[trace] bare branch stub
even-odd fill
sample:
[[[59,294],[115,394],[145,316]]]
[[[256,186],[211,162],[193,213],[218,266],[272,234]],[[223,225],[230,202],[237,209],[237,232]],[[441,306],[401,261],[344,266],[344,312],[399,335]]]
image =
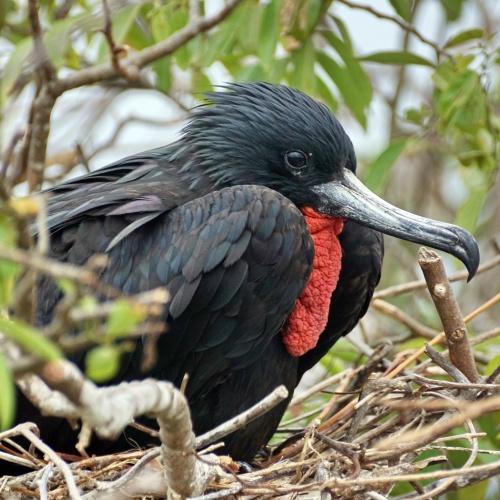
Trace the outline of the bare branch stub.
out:
[[[476,382],[480,379],[469,342],[467,336],[466,326],[457,302],[452,290],[441,259],[435,251],[422,247],[419,251],[418,261],[427,283],[428,288],[441,320],[446,337],[452,363],[472,382]]]

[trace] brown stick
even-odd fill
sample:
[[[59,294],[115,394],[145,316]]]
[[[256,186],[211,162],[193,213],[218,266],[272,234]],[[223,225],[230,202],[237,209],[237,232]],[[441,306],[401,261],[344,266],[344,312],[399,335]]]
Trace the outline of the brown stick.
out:
[[[467,336],[466,327],[462,315],[446,274],[444,266],[440,257],[435,251],[422,247],[419,251],[418,261],[427,283],[428,288],[442,322],[447,341],[451,362],[472,382],[478,382],[480,378],[475,363],[473,355]]]

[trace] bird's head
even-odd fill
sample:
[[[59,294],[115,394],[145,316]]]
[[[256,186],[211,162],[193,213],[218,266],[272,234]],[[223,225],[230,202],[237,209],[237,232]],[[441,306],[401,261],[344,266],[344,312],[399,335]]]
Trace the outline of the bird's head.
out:
[[[342,217],[387,234],[442,250],[459,258],[468,269],[470,279],[479,265],[479,251],[474,238],[460,227],[417,216],[393,206],[378,197],[364,186],[355,175],[356,159],[352,143],[343,128],[327,107],[299,91],[280,85],[261,83],[229,84],[223,92],[208,93],[208,103],[196,109],[192,119],[184,130],[182,143],[215,186],[223,187],[231,185],[254,184],[265,185],[283,194],[300,208],[309,207],[327,216]]]

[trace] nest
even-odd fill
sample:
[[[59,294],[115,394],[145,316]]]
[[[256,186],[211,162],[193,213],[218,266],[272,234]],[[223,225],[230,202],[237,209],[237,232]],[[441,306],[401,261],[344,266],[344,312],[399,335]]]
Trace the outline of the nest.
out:
[[[223,437],[271,408],[286,397],[286,390],[281,386],[260,403],[209,433],[193,440],[189,415],[184,397],[170,384],[150,380],[96,389],[74,366],[46,364],[40,375],[51,387],[44,397],[36,390],[41,408],[55,394],[54,400],[71,414],[76,411],[95,412],[95,419],[85,420],[98,431],[104,404],[124,390],[135,391],[133,401],[140,396],[144,385],[148,385],[154,401],[148,408],[159,417],[161,433],[174,432],[171,422],[177,420],[176,440],[185,440],[185,447],[170,464],[165,438],[161,447],[87,458],[59,455],[40,440],[35,424],[25,423],[0,434],[0,459],[27,466],[35,470],[22,476],[0,478],[0,498],[88,499],[179,498],[170,488],[175,481],[202,500],[221,498],[372,498],[434,498],[448,491],[462,489],[500,474],[500,452],[491,445],[496,438],[495,424],[479,426],[479,419],[500,411],[500,384],[496,383],[500,370],[498,365],[487,378],[479,376],[474,359],[482,356],[473,348],[500,336],[500,328],[468,338],[464,324],[500,302],[500,293],[462,319],[441,264],[435,256],[427,253],[419,260],[444,327],[444,333],[433,335],[426,347],[404,351],[393,349],[390,341],[372,349],[362,341],[354,342],[360,355],[337,374],[326,376],[293,399],[268,452],[260,455],[250,467],[233,462],[231,458],[213,454],[222,444]],[[373,303],[374,308],[381,307],[416,333],[426,335],[420,323],[401,312],[388,308],[380,299],[389,295],[390,288],[378,293]],[[58,380],[78,384],[78,394],[88,393],[87,401],[61,401],[62,394],[50,391],[66,385],[50,383],[50,372]],[[393,288],[393,294],[424,287],[427,283],[414,282]],[[176,398],[160,400],[151,389],[151,383],[166,394],[177,394]],[[21,436],[32,444],[29,448],[20,446],[16,436]],[[431,346],[446,342],[450,348],[439,352]],[[424,265],[430,262],[433,268],[427,273]],[[484,270],[494,266],[485,263]]]
[[[215,466],[218,472],[210,481],[201,499],[240,497],[276,498],[291,494],[301,498],[357,498],[431,498],[450,490],[465,487],[494,476],[500,472],[499,452],[482,448],[481,439],[486,433],[477,431],[475,419],[500,409],[500,386],[487,380],[479,384],[442,380],[450,365],[441,354],[432,353],[433,358],[395,376],[389,377],[400,360],[389,357],[390,346],[386,344],[376,349],[364,365],[347,369],[318,383],[294,399],[276,436],[288,435],[274,449],[271,455],[257,459],[250,472],[238,472],[242,468],[227,458],[206,454],[218,447],[217,443],[198,454],[199,459]],[[84,498],[162,497],[166,489],[157,448],[88,458],[69,464],[69,469]],[[0,484],[0,491],[4,498],[71,498],[66,478],[56,465],[46,462],[33,452],[13,445],[12,434],[2,442],[14,457],[31,460],[38,470],[16,478],[5,477]],[[461,465],[456,464],[457,453],[461,456]]]

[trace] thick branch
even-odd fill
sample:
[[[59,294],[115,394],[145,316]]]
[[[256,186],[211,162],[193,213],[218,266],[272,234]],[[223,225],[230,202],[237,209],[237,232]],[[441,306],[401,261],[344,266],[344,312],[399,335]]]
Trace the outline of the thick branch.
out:
[[[205,486],[197,483],[197,478],[206,475],[207,464],[196,460],[195,452],[195,438],[192,428],[189,407],[185,398],[171,383],[148,379],[138,382],[123,383],[116,386],[99,388],[84,378],[76,366],[68,362],[47,363],[40,374],[49,387],[62,393],[76,406],[84,424],[95,430],[100,437],[108,439],[114,438],[137,417],[146,414],[150,414],[156,417],[160,428],[161,448],[167,483],[173,491],[183,496],[189,496],[200,492]]]
[[[472,382],[477,382],[479,378],[472,351],[467,336],[465,323],[445,272],[444,266],[440,257],[435,251],[422,247],[419,252],[418,260],[424,274],[430,293],[440,317],[447,340],[451,362]]]

